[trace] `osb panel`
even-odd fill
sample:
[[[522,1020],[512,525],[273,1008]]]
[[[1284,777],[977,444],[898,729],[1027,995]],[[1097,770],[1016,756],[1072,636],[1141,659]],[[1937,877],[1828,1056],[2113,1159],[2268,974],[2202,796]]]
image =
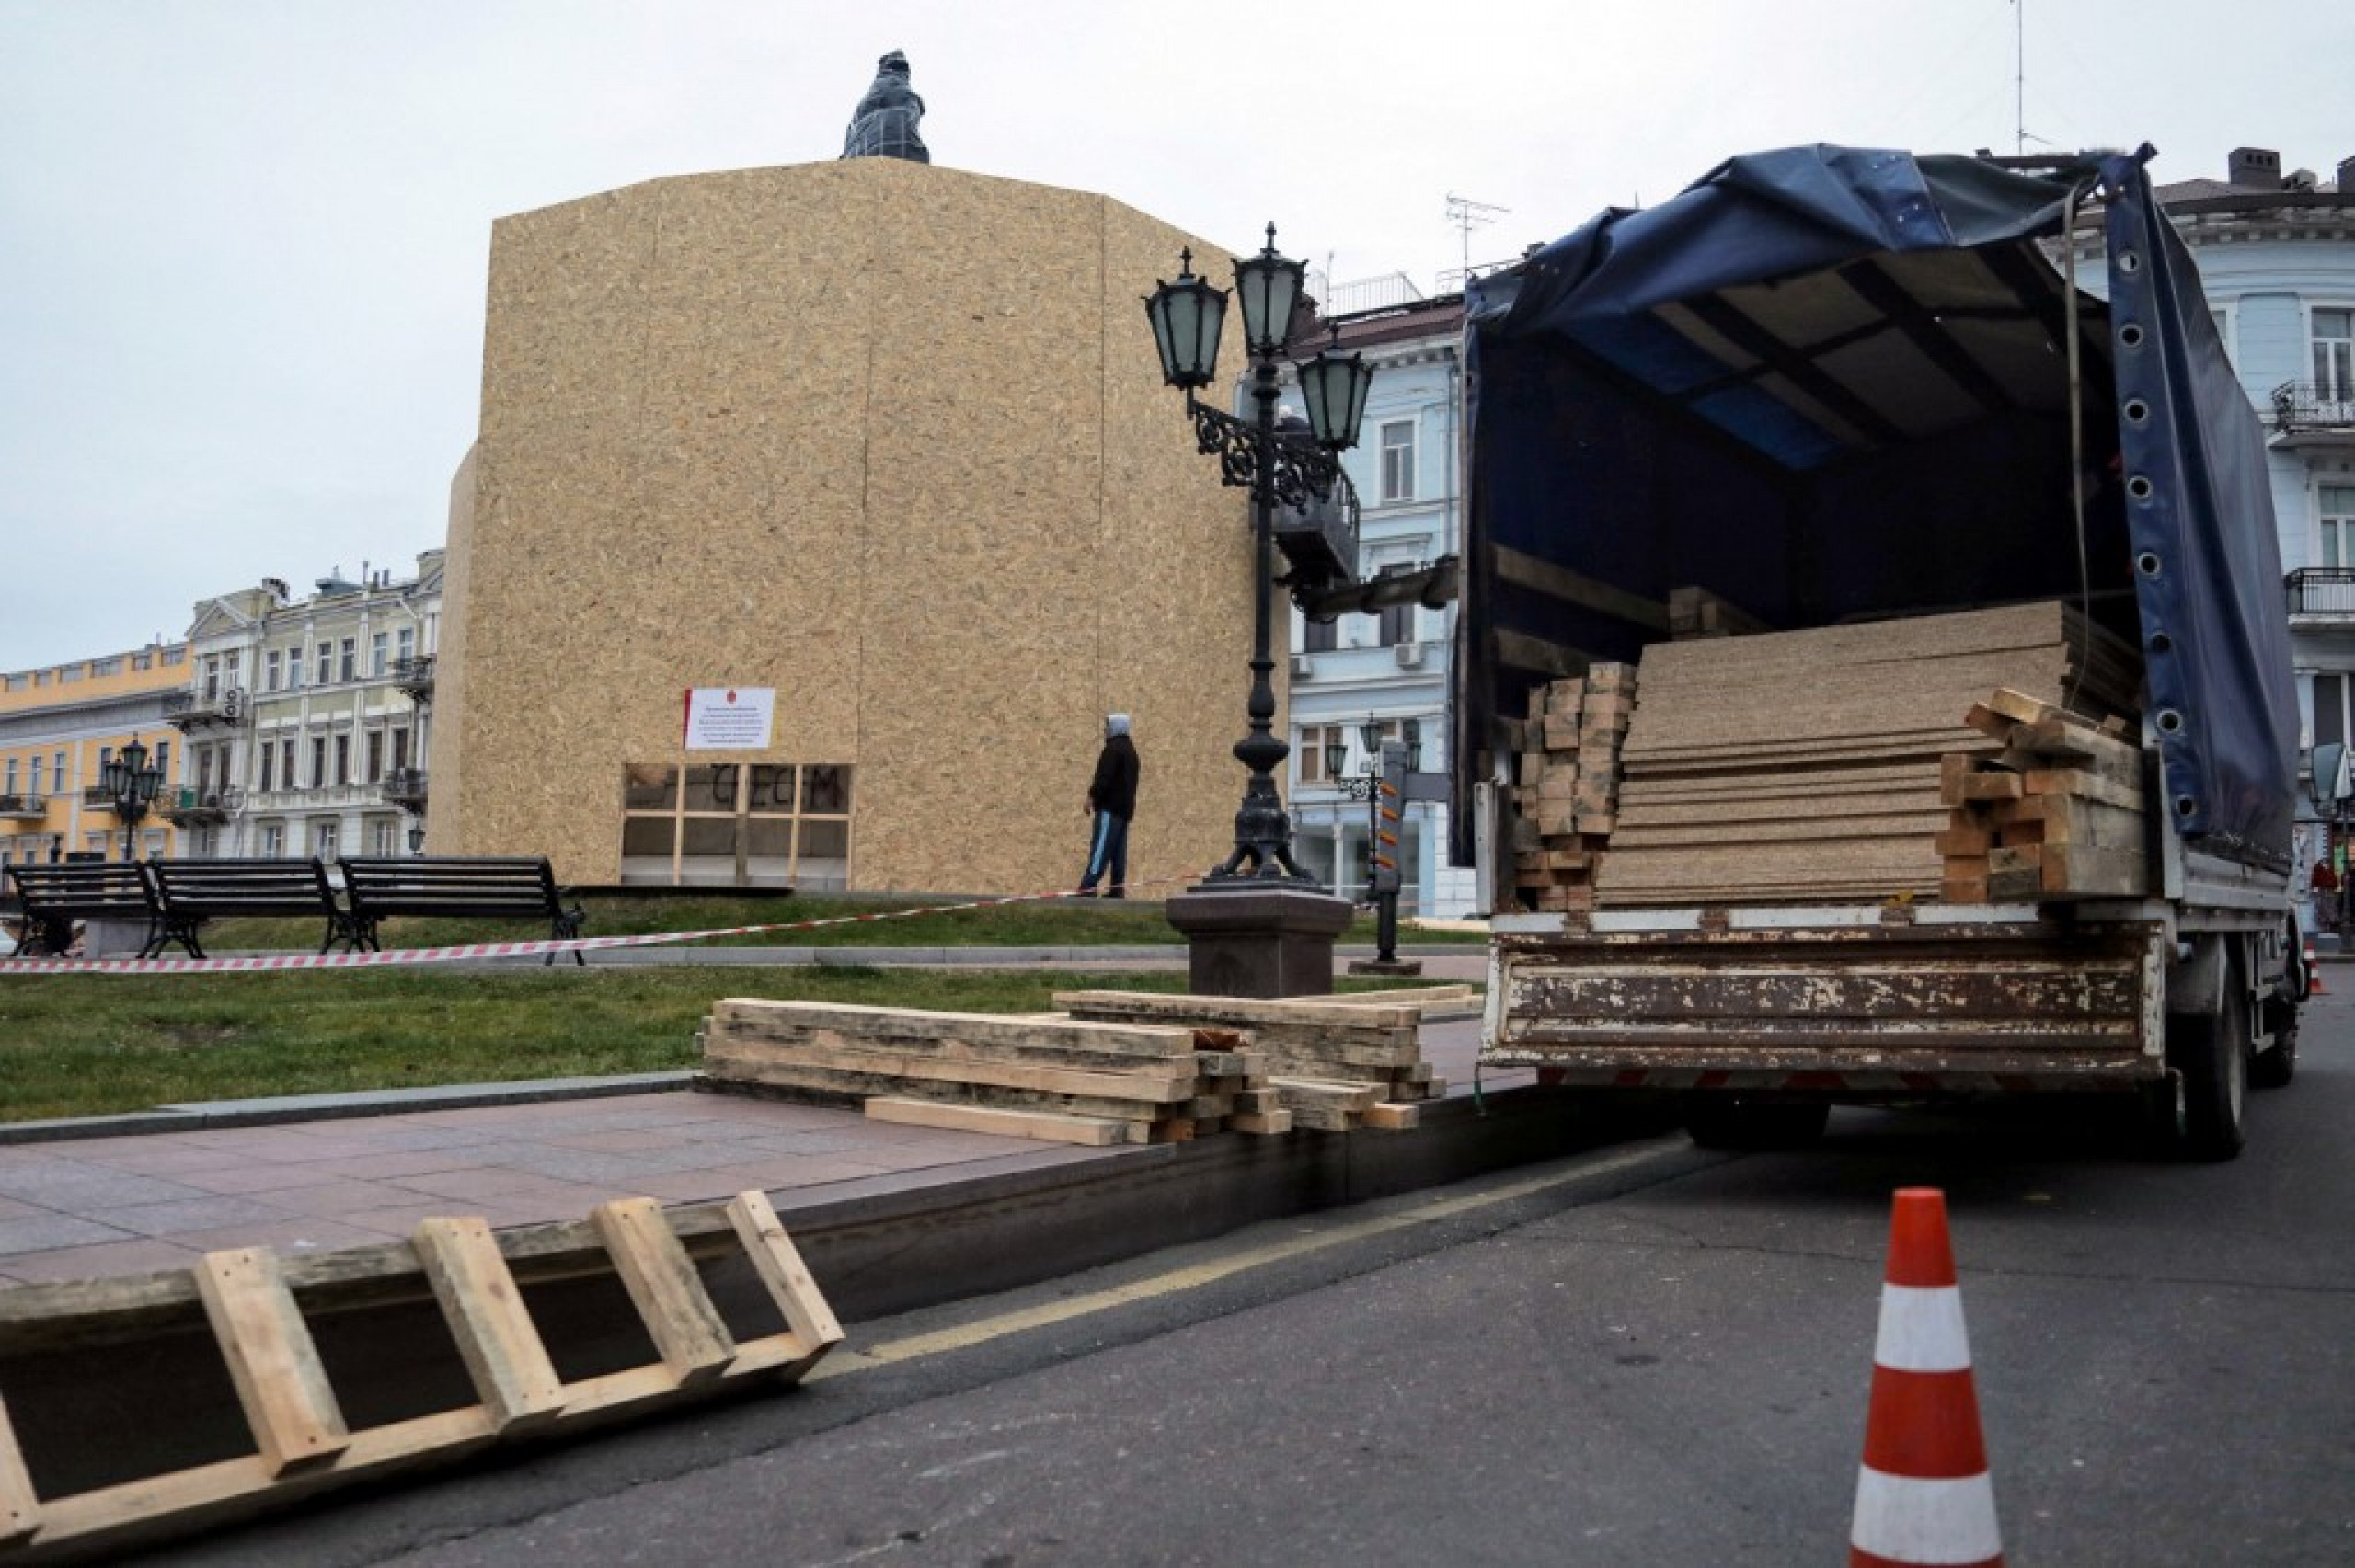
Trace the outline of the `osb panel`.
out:
[[[474,552],[474,520],[479,446],[471,447],[452,478],[445,539],[442,609],[436,635],[434,700],[429,751],[422,752],[429,783],[426,819],[428,852],[445,853],[445,846],[455,842],[465,761],[463,727],[450,716],[466,712],[468,658],[465,614]]]
[[[1108,708],[1134,713],[1147,781],[1132,853],[1134,877],[1193,876],[1223,854],[1242,774],[1225,750],[1241,733],[1249,564],[1239,501],[1192,448],[1178,396],[1162,391],[1139,301],[1187,237],[1098,197],[884,160],[861,160],[669,180],[502,221],[494,244],[481,446],[464,564],[454,514],[445,656],[453,624],[467,668],[458,703],[443,681],[435,762],[436,850],[549,853],[570,880],[603,882],[618,876],[617,782],[624,762],[676,759],[679,691],[694,684],[769,685],[780,693],[774,761],[848,761],[856,766],[855,876],[859,887],[991,891],[1060,886],[1074,877],[1085,849],[1084,791]]]

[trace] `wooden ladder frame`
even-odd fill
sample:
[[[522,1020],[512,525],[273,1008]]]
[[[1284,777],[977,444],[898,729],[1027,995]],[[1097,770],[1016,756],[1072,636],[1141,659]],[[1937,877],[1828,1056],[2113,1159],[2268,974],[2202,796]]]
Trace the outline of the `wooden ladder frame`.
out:
[[[661,1204],[644,1196],[603,1203],[590,1219],[660,1357],[651,1364],[567,1383],[559,1378],[492,1229],[482,1218],[424,1219],[411,1242],[480,1403],[357,1431],[348,1428],[303,1310],[270,1248],[208,1253],[193,1269],[199,1293],[255,1443],[255,1453],[52,1499],[39,1498],[4,1403],[0,1405],[0,1563],[26,1562],[174,1535],[249,1516],[398,1469],[452,1460],[500,1442],[607,1421],[763,1375],[796,1384],[844,1334],[764,1192],[740,1192],[725,1207],[738,1243],[786,1322],[786,1332],[742,1342],[732,1337]]]

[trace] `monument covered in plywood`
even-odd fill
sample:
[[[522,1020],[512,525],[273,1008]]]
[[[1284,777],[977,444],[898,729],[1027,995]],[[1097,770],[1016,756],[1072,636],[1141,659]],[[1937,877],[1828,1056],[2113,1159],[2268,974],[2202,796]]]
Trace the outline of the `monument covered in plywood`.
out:
[[[1107,198],[883,157],[666,178],[502,219],[493,226],[479,439],[454,486],[430,829],[437,853],[548,853],[570,882],[728,883],[999,892],[1071,886],[1086,848],[1083,800],[1105,712],[1131,713],[1145,771],[1131,846],[1132,880],[1190,878],[1225,853],[1243,775],[1229,750],[1242,731],[1252,598],[1248,519],[1165,395],[1140,301],[1198,240]],[[767,743],[732,750],[687,750],[684,694],[714,688],[774,693]]]

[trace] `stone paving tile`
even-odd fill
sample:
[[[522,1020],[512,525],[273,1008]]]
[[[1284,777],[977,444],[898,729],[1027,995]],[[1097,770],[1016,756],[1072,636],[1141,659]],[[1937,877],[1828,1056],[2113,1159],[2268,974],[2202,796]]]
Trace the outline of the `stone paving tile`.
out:
[[[501,1162],[502,1168],[569,1182],[626,1185],[644,1175],[665,1173],[677,1168],[641,1154],[578,1150],[530,1149],[511,1151]]]
[[[236,1225],[213,1230],[177,1233],[170,1240],[201,1252],[267,1246],[286,1258],[380,1244],[385,1238],[379,1233],[339,1220],[306,1216]]]
[[[188,1185],[130,1173],[110,1173],[99,1168],[68,1166],[54,1170],[10,1173],[0,1178],[0,1194],[49,1209],[81,1213],[121,1207],[211,1196],[210,1193]]]
[[[235,1196],[265,1193],[315,1185],[342,1174],[340,1162],[332,1160],[295,1163],[269,1163],[219,1171],[185,1173],[179,1179],[184,1185],[219,1196]]]
[[[54,1209],[12,1198],[0,1197],[0,1220],[4,1220],[34,1217],[54,1213]]]
[[[218,1169],[242,1162],[243,1156],[233,1149],[215,1149],[189,1144],[174,1134],[152,1134],[137,1137],[75,1139],[63,1145],[48,1145],[50,1160],[63,1158],[82,1164],[101,1165],[111,1171],[168,1177],[190,1171]],[[22,1163],[39,1163],[42,1157],[37,1154]]]
[[[669,1149],[676,1145],[677,1136],[670,1131],[643,1128],[615,1128],[598,1130],[570,1130],[543,1133],[539,1141],[548,1146],[573,1150],[620,1152]]]
[[[126,1240],[132,1234],[129,1230],[73,1215],[51,1214],[0,1221],[0,1257]]]
[[[523,1172],[488,1168],[467,1172],[435,1173],[403,1178],[385,1184],[388,1194],[411,1192],[449,1201],[495,1202],[511,1207],[546,1201],[557,1205],[552,1213],[567,1214],[578,1193],[594,1191],[603,1195],[590,1200],[592,1204],[614,1192]]]
[[[316,1169],[319,1174],[343,1179],[376,1181],[434,1173],[476,1168],[489,1162],[498,1151],[495,1145],[471,1145],[451,1149],[383,1151],[318,1162]]]
[[[132,1233],[153,1237],[183,1235],[193,1232],[223,1232],[229,1228],[269,1225],[288,1219],[287,1209],[256,1199],[236,1196],[208,1196],[198,1199],[150,1204],[109,1209],[108,1222]]]
[[[388,1193],[385,1185],[370,1181],[331,1180],[296,1186],[271,1189],[260,1199],[282,1213],[339,1219],[350,1212],[371,1210],[384,1206]]]
[[[650,1175],[638,1183],[638,1193],[672,1204],[693,1202],[732,1196],[736,1193],[756,1187],[766,1188],[774,1185],[758,1179],[730,1179],[726,1167],[718,1169]]]
[[[49,1250],[0,1259],[0,1277],[17,1284],[50,1283],[138,1276],[191,1267],[201,1258],[201,1251],[174,1241],[142,1238]]]

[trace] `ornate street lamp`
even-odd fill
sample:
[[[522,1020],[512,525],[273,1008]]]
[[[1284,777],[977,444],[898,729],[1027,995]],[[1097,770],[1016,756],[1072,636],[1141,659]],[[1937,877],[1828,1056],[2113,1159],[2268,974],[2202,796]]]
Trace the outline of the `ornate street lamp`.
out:
[[[149,750],[134,737],[117,756],[101,765],[100,785],[125,828],[125,862],[136,860],[136,828],[161,790],[161,769],[149,764]]]
[[[1254,418],[1241,418],[1200,401],[1194,394],[1212,381],[1228,295],[1190,273],[1190,250],[1181,251],[1181,273],[1175,282],[1162,282],[1145,303],[1166,384],[1185,391],[1200,453],[1218,457],[1224,484],[1251,491],[1255,562],[1254,636],[1246,736],[1233,750],[1248,773],[1230,856],[1209,873],[1204,887],[1314,884],[1292,858],[1290,821],[1276,790],[1275,771],[1289,754],[1289,745],[1272,732],[1275,707],[1270,646],[1274,516],[1278,504],[1295,509],[1353,494],[1336,453],[1355,444],[1372,374],[1360,356],[1342,356],[1335,345],[1296,369],[1308,409],[1308,436],[1278,431],[1279,359],[1284,354],[1305,268],[1276,252],[1272,223],[1262,253],[1236,263],[1235,289],[1250,359]]]

